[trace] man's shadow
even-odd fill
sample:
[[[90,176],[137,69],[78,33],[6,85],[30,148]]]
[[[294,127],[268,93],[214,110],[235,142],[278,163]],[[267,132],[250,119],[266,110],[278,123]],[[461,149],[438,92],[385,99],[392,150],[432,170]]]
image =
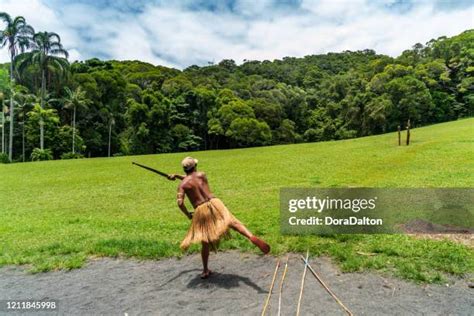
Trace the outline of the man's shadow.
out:
[[[201,279],[200,275],[196,275],[193,279],[191,279],[187,286],[189,288],[209,288],[209,286],[215,286],[221,288],[228,289],[232,288],[239,287],[241,283],[246,285],[254,289],[259,293],[266,293],[267,291],[263,289],[255,283],[249,279],[249,278],[234,274],[220,273],[216,272],[212,272],[211,276],[206,279]]]
[[[201,279],[200,274],[197,274],[188,282],[187,287],[190,288],[209,288],[209,286],[214,286],[227,289],[239,287],[241,283],[246,285],[254,289],[259,293],[267,293],[267,291],[263,289],[248,278],[239,275],[213,272],[209,278],[205,279]],[[191,269],[182,271],[175,276],[170,279],[159,286],[162,287],[187,274],[191,272],[196,272],[201,271],[198,269]]]
[[[187,270],[184,270],[179,273],[175,276],[163,283],[158,286],[161,287],[162,287],[168,284],[173,282],[175,280],[188,273],[192,272],[196,272],[201,271],[198,269],[191,269]]]

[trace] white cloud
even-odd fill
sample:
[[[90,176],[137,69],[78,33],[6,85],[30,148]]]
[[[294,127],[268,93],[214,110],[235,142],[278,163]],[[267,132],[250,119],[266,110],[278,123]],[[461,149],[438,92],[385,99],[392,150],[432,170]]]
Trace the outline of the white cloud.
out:
[[[338,20],[365,15],[371,11],[372,7],[367,5],[365,0],[303,0],[301,4],[302,8],[306,9],[312,12],[315,16],[321,17],[325,19],[329,18],[331,19]]]
[[[38,0],[17,1],[0,0],[0,11],[6,11],[13,15],[23,15],[38,30],[43,29],[59,33],[66,48],[70,49],[71,59],[98,57],[120,59],[138,59],[157,64],[181,67],[229,58],[241,62],[245,59],[270,59],[346,50],[373,49],[380,53],[396,56],[418,42],[423,43],[443,35],[451,36],[474,27],[473,6],[442,11],[434,8],[432,2],[422,1],[405,11],[390,10],[383,5],[395,5],[394,0],[381,0],[374,5],[366,0],[303,0],[299,9],[278,8],[271,0],[259,1],[258,6],[247,0],[238,0],[232,10],[191,10],[183,4],[165,1],[160,4],[148,4],[141,14],[128,14],[112,7],[104,8],[82,4],[65,4],[54,10]],[[6,61],[9,57],[3,49],[0,53],[0,61]]]

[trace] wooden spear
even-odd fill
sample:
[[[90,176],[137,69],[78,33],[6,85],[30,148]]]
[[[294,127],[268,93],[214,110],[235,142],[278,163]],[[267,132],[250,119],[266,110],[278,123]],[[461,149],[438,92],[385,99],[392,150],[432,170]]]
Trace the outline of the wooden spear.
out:
[[[329,288],[319,276],[313,269],[307,260],[302,256],[301,255],[301,259],[305,262],[307,266],[314,276],[325,289],[335,300],[345,311],[349,316],[353,316],[353,314],[342,302]]]
[[[300,309],[302,298],[304,286],[306,273],[307,271],[307,265],[305,262],[304,270],[301,282],[301,286],[299,296],[297,308],[296,316],[299,316],[300,314]],[[306,258],[306,262],[308,262],[309,256],[309,250],[307,250]]]
[[[279,297],[278,312],[278,316],[282,315],[281,314],[281,305],[282,293],[284,281],[288,267],[288,264],[289,256],[288,254],[286,261],[284,270],[280,284],[279,289]]]
[[[280,259],[278,259],[277,262],[272,280],[267,298],[262,311],[261,316],[264,316],[268,305],[270,300],[271,295],[273,290],[276,277],[280,264]]]

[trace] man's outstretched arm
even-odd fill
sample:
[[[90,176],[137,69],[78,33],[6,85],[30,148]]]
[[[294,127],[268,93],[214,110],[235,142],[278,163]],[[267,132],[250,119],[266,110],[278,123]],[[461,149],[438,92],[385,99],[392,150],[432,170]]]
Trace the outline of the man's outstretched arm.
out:
[[[173,181],[176,179],[182,180],[186,177],[184,175],[174,174],[169,174],[167,178],[170,180],[174,180]]]
[[[190,219],[192,219],[192,213],[189,212],[184,202],[184,198],[185,194],[182,186],[181,184],[178,188],[177,198],[177,202],[178,206],[183,213]]]

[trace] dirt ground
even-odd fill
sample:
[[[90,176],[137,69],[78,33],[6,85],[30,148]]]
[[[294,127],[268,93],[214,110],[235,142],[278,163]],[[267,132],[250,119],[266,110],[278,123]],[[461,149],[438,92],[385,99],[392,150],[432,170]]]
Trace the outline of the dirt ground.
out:
[[[446,225],[442,225],[434,224],[424,220],[416,219],[398,227],[409,235],[418,238],[430,239],[439,240],[447,239],[467,246],[474,249],[474,229],[467,227],[457,227]]]
[[[271,282],[277,258],[269,256],[265,257],[235,252],[223,252],[211,255],[210,267],[215,273],[209,280],[201,280],[199,276],[201,264],[199,255],[186,256],[180,260],[168,259],[157,261],[142,261],[104,258],[90,261],[85,267],[76,270],[29,274],[21,267],[5,267],[0,269],[0,301],[4,306],[0,307],[0,315],[9,314],[19,315],[20,313],[6,313],[4,300],[57,300],[58,308],[55,312],[43,313],[28,313],[27,315],[225,315],[260,315]],[[474,289],[468,287],[468,280],[462,279],[453,280],[449,285],[420,285],[371,273],[341,273],[328,258],[312,258],[310,263],[347,307],[356,315],[474,315]],[[343,311],[308,271],[306,278],[301,315],[345,315]],[[302,273],[304,266],[298,254],[291,254],[283,290],[281,315],[295,315]],[[278,308],[278,289],[286,257],[282,257],[282,264],[280,268],[267,315],[276,315]]]

